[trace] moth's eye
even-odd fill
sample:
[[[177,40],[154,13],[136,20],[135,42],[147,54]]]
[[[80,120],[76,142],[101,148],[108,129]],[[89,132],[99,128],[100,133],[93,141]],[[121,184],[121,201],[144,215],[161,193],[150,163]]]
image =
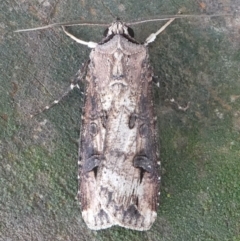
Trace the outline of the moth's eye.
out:
[[[103,34],[105,38],[107,36],[108,32],[109,29],[107,29],[109,28],[105,29]]]
[[[131,37],[134,38],[134,32],[132,28],[128,27],[128,32]]]

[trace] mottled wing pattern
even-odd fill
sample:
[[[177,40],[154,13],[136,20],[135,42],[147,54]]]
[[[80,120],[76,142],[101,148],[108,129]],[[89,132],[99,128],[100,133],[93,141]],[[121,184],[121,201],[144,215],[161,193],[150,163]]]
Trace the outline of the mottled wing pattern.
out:
[[[79,197],[81,204],[83,218],[90,229],[98,230],[117,225],[127,228],[139,230],[148,230],[156,218],[158,183],[157,163],[158,159],[155,135],[155,121],[153,109],[151,85],[152,71],[149,65],[146,47],[130,42],[120,35],[116,35],[109,42],[98,46],[91,52],[89,69],[87,77],[88,84],[84,112],[80,150],[80,161],[81,165],[80,172]]]

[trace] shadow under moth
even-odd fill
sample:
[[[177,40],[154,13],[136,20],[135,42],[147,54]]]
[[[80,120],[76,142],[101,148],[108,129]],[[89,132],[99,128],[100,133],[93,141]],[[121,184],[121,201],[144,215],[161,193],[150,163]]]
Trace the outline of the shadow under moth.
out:
[[[73,36],[63,27],[65,33],[79,43],[92,48],[85,76],[80,70],[71,86],[61,98],[42,110],[49,109],[52,105],[56,104],[74,88],[78,87],[84,75],[86,83],[85,103],[83,111],[78,164],[79,168],[79,180],[78,199],[81,205],[83,219],[89,228],[95,230],[104,229],[116,225],[135,230],[143,231],[150,229],[157,216],[158,197],[160,176],[158,168],[159,158],[156,136],[156,119],[154,113],[152,90],[152,83],[153,72],[149,62],[147,45],[153,41],[177,16],[165,18],[169,21],[155,33],[151,34],[142,45],[134,39],[133,32],[129,25],[134,25],[142,22],[127,24],[117,20],[107,28],[105,36],[100,43],[86,42]],[[41,29],[56,26],[68,26],[70,23],[59,23],[33,29],[19,30],[17,32]]]

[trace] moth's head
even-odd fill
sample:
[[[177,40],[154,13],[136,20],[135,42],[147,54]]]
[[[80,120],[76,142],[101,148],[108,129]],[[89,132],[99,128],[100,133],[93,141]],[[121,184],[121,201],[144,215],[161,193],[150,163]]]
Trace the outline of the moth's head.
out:
[[[117,35],[122,35],[127,37],[134,38],[134,33],[133,29],[129,27],[123,22],[117,19],[117,20],[110,25],[104,32],[104,36],[107,37]]]

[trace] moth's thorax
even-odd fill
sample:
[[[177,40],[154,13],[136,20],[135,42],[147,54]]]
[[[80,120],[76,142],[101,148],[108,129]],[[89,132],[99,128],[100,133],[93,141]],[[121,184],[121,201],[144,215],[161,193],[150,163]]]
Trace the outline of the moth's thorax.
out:
[[[89,70],[88,77],[90,85],[95,87],[89,87],[90,89],[94,88],[97,92],[104,111],[114,110],[116,113],[123,110],[126,112],[134,112],[137,104],[138,95],[146,94],[144,90],[142,93],[141,87],[145,90],[148,88],[142,86],[142,83],[151,80],[146,76],[151,76],[151,70],[148,65],[148,56],[146,47],[142,45],[133,43],[120,34],[116,34],[109,41],[102,45],[99,45],[91,52],[90,57],[91,62],[89,66]],[[145,73],[150,73],[149,75]]]

